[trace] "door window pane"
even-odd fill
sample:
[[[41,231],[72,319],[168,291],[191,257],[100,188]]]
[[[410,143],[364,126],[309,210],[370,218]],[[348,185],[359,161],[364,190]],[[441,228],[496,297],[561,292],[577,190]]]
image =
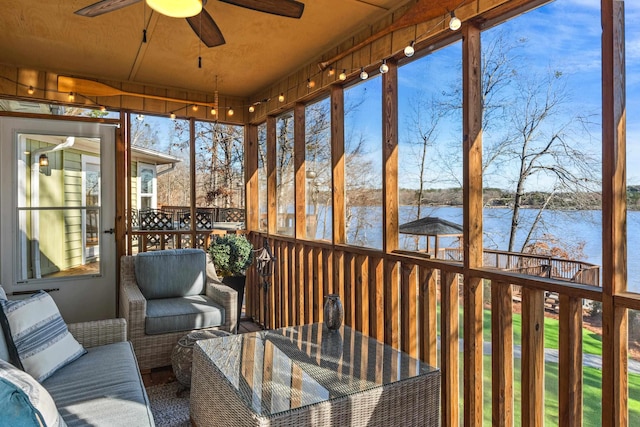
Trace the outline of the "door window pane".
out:
[[[100,274],[100,261],[99,257],[101,193],[100,164],[100,140],[96,138],[83,138],[68,136],[19,134],[17,140],[19,157],[17,171],[18,247],[21,263],[18,273],[18,282],[36,279],[94,274]]]

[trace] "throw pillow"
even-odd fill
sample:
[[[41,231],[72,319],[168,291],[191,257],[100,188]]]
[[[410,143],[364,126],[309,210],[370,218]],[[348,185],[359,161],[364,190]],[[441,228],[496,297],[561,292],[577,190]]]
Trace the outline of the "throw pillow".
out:
[[[6,293],[1,284],[0,287],[0,300],[6,300],[7,298]]]
[[[40,291],[29,298],[21,300],[0,300],[1,305],[9,327],[11,340],[8,344],[10,349],[14,346],[19,358],[20,363],[25,371],[41,382],[50,376],[57,370],[83,355],[86,351],[69,332],[53,299],[45,291]]]
[[[0,360],[0,412],[2,416],[0,424],[15,426],[37,426],[58,427],[67,426],[61,417],[50,394],[32,377],[4,361]]]

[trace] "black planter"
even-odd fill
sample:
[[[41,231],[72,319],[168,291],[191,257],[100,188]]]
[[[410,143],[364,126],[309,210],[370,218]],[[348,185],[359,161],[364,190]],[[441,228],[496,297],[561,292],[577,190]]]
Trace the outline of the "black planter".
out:
[[[238,294],[238,300],[237,302],[238,306],[237,310],[238,322],[241,318],[243,301],[244,299],[244,292],[245,288],[246,276],[228,276],[222,278],[222,283],[231,288],[235,290]]]

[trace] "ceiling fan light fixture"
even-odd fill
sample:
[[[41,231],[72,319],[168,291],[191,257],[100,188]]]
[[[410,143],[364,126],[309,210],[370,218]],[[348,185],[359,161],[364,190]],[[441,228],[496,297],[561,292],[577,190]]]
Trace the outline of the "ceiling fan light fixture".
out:
[[[157,12],[163,15],[176,18],[185,18],[194,16],[198,14],[202,11],[202,0],[145,0],[148,6]]]

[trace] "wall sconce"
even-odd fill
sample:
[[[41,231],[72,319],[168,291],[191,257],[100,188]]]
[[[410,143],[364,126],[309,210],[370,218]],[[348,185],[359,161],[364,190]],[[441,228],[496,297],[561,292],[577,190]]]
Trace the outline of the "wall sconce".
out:
[[[47,155],[43,153],[39,157],[39,166],[41,167],[45,167],[49,166],[49,160]]]

